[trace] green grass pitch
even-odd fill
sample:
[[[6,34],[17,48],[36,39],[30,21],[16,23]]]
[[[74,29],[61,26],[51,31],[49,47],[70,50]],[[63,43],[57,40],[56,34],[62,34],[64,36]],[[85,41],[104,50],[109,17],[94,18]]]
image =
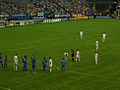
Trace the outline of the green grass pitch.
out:
[[[9,59],[8,66],[8,71],[3,71],[0,64],[0,90],[119,90],[120,88],[120,21],[118,20],[104,19],[94,19],[94,20],[72,21],[68,21],[60,23],[46,24],[33,25],[29,26],[14,27],[2,29],[0,29],[0,53],[1,51],[3,57],[7,54]],[[53,68],[53,72],[49,74],[49,69],[47,66],[47,72],[45,73],[42,72],[42,66],[41,61],[43,57],[49,58],[47,57],[51,56],[52,57],[54,61],[54,65],[60,68],[61,68],[60,62],[62,57],[63,57],[64,52],[70,52],[70,48],[79,49],[81,53],[81,61],[79,62],[71,62],[70,53],[68,59],[66,71],[64,72],[63,72],[55,67]],[[100,63],[97,65],[94,64],[95,40],[98,38],[100,42],[99,52],[98,50],[99,54]],[[27,55],[28,59],[28,66],[29,72],[25,74],[22,70],[22,64],[21,60],[24,55]],[[19,59],[19,71],[14,73],[13,68],[13,57],[15,53],[18,53]],[[37,60],[37,69],[36,73],[32,73],[31,70],[31,54],[34,54]],[[105,43],[101,42],[102,35],[103,31],[107,33],[107,39]],[[77,39],[78,37],[79,39],[79,30],[83,30],[85,35],[83,40]]]

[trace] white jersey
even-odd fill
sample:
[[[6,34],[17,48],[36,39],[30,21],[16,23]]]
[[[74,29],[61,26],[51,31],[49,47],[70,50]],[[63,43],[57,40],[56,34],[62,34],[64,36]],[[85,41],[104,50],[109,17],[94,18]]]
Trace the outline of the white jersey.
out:
[[[96,53],[95,56],[95,60],[98,60],[98,53]]]
[[[96,46],[99,46],[99,41],[97,39],[96,44]]]
[[[80,51],[77,51],[76,54],[76,58],[80,58]]]
[[[49,67],[52,67],[53,63],[52,59],[49,59]]]
[[[80,36],[83,36],[83,31],[80,31]]]
[[[18,56],[16,54],[14,57],[14,64],[18,64]]]
[[[102,35],[104,39],[105,39],[107,35],[104,33]]]

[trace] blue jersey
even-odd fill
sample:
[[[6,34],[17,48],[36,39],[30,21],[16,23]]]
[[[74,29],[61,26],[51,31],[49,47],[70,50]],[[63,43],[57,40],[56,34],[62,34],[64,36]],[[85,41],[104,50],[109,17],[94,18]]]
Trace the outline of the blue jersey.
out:
[[[46,60],[42,60],[42,63],[45,67],[47,63],[47,61]]]
[[[2,62],[2,56],[0,54],[0,62]]]
[[[28,65],[27,64],[27,60],[28,59],[24,58],[22,60],[24,66]]]
[[[22,60],[23,64],[23,71],[26,72],[27,72],[27,58],[25,56]]]
[[[61,62],[61,65],[64,66],[66,65],[66,60],[63,59]]]
[[[36,60],[34,59],[32,59],[32,66],[35,66],[36,62]]]
[[[43,70],[45,73],[46,69],[46,66],[47,62],[44,58],[42,61],[43,66]]]

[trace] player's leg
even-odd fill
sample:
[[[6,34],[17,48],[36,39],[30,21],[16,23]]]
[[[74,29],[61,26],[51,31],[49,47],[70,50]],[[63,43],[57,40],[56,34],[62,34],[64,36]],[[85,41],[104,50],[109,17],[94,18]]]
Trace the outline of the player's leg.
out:
[[[8,68],[6,63],[6,70]]]
[[[33,67],[33,71],[35,72],[35,64]]]
[[[5,68],[3,69],[7,69],[7,64],[5,62],[3,67]]]
[[[76,61],[78,61],[77,54],[76,56]]]
[[[63,69],[64,69],[65,72],[65,65]]]
[[[96,57],[95,59],[95,63],[97,66],[98,62],[98,59]]]
[[[81,39],[83,39],[83,35],[81,35]]]
[[[27,65],[24,65],[23,69],[24,67],[24,72],[27,72]]]
[[[27,64],[25,70],[27,73]]]
[[[80,61],[80,57],[79,56],[78,61]]]
[[[96,46],[96,50],[98,50],[98,46]]]
[[[46,69],[46,65],[43,65],[43,70],[45,73]]]
[[[105,39],[104,37],[104,41],[105,43]]]
[[[33,72],[35,72],[35,68],[36,68],[34,64],[33,66]]]
[[[102,38],[102,42],[106,41],[105,40],[105,38]]]
[[[3,69],[5,69],[5,64],[4,62]]]
[[[17,71],[17,65],[15,63],[14,68],[14,70]]]
[[[49,71],[52,72],[52,67],[49,67]]]
[[[72,56],[72,62],[74,62],[74,56]]]

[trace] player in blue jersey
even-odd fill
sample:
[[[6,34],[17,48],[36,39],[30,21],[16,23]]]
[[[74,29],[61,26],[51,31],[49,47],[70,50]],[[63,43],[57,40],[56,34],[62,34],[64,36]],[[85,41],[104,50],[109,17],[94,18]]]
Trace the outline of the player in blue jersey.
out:
[[[66,63],[66,61],[63,57],[61,62],[62,70],[63,71],[65,71]]]
[[[7,69],[8,59],[7,54],[4,59],[4,69],[8,70]]]
[[[42,60],[43,69],[44,73],[46,71],[46,67],[47,61],[45,58]]]
[[[27,72],[27,56],[24,56],[23,60],[22,58],[23,66],[23,71],[26,72]]]
[[[34,73],[36,66],[36,60],[33,54],[31,58],[32,66],[32,70]]]
[[[3,69],[2,59],[2,56],[0,52],[0,63]]]

